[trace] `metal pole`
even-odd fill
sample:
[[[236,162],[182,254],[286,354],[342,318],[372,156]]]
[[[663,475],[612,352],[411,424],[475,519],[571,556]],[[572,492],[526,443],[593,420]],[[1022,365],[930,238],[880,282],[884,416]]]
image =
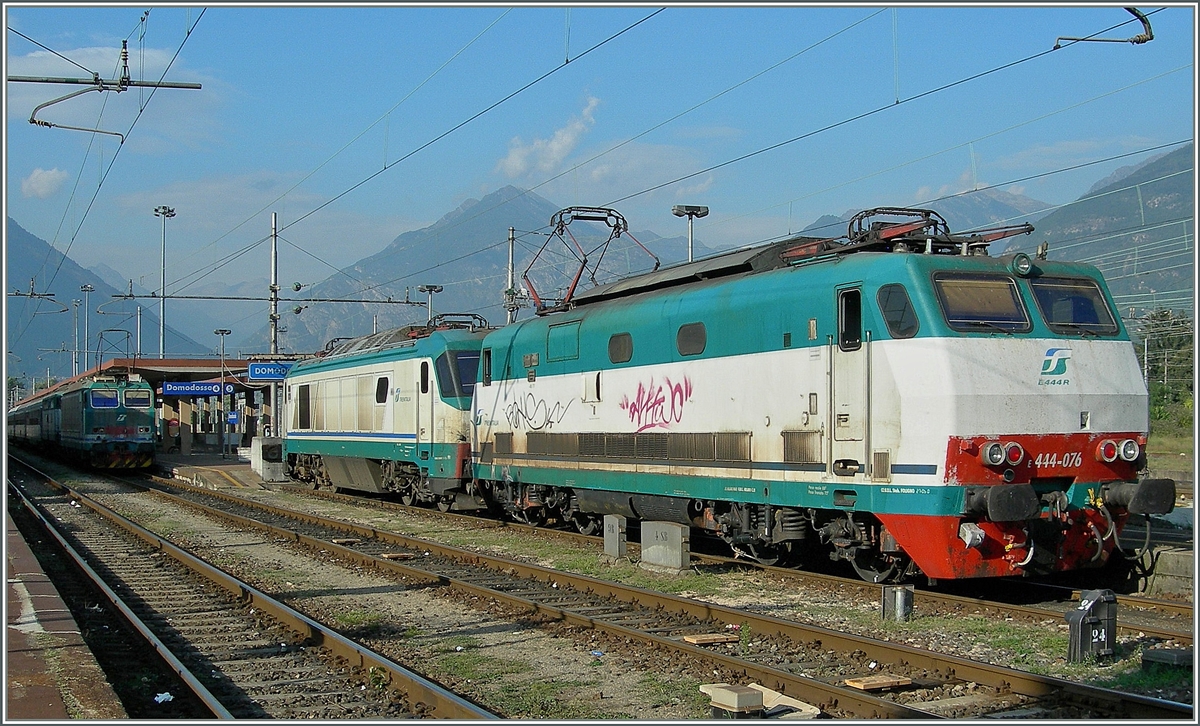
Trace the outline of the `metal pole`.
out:
[[[279,288],[278,279],[277,242],[277,214],[272,211],[271,224],[271,238],[270,303],[270,352],[273,357],[278,355],[278,294]],[[273,429],[272,433],[278,435],[280,418],[279,403],[279,383],[273,381],[270,386],[271,425]]]
[[[159,359],[165,358],[165,241],[165,228],[167,219],[176,215],[175,210],[165,205],[160,205],[154,209],[154,214],[162,218],[161,265],[160,309],[159,314],[160,322]]]
[[[1143,374],[1144,382],[1148,387],[1148,342],[1149,336],[1145,336],[1143,344],[1144,345],[1143,356]]]
[[[688,214],[688,261],[693,262],[693,228],[694,214]]]
[[[78,357],[79,351],[79,333],[77,312],[80,304],[78,300],[72,300],[73,310],[74,346],[72,361],[72,377],[78,376],[79,372],[79,361]]]
[[[515,228],[509,226],[508,233],[508,260],[506,293],[507,323],[511,324],[515,321],[516,305],[516,296],[514,288],[514,262]]]
[[[163,213],[162,218],[161,257],[161,271],[160,306],[159,316],[160,320],[159,331],[159,346],[158,355],[159,359],[165,359],[165,228],[167,216]]]
[[[84,366],[85,370],[89,368],[90,340],[89,322],[90,318],[90,292],[95,290],[91,284],[84,284],[80,289],[85,295],[84,308],[85,306],[84,327]]]

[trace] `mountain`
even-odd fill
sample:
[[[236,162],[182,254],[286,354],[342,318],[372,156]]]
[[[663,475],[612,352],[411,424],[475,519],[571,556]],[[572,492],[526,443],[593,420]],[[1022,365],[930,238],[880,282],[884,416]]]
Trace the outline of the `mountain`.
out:
[[[48,368],[52,377],[65,378],[72,374],[72,353],[78,328],[80,351],[90,349],[91,355],[79,354],[80,371],[93,366],[101,355],[105,358],[132,356],[137,350],[137,323],[133,301],[113,299],[128,292],[128,283],[117,288],[95,273],[85,269],[41,239],[25,230],[10,217],[7,221],[5,260],[10,287],[6,308],[8,368],[10,376],[45,376]],[[157,355],[157,307],[152,301],[142,301],[141,334],[143,355]],[[166,330],[165,350],[172,355],[201,355],[211,352],[211,346],[203,346],[169,325]],[[79,288],[87,283],[95,289],[85,296]],[[72,305],[72,300],[81,300],[77,309]]]
[[[1088,197],[1105,188],[1116,184],[1130,175],[1155,162],[1163,158],[1173,152],[1164,152],[1164,153],[1153,156],[1137,164],[1120,167],[1107,177],[1096,182],[1082,197]]]
[[[433,295],[433,313],[472,313],[482,315],[493,325],[504,322],[503,291],[506,287],[508,260],[507,229],[516,229],[514,260],[516,287],[523,288],[522,275],[537,256],[537,263],[528,273],[536,294],[544,300],[562,296],[578,268],[578,249],[585,251],[590,266],[599,261],[598,283],[654,267],[652,258],[638,247],[639,242],[660,258],[662,266],[687,259],[687,236],[663,238],[649,231],[630,232],[615,238],[601,256],[601,247],[610,231],[604,224],[574,220],[567,227],[569,243],[572,238],[579,244],[573,255],[559,238],[548,238],[550,220],[561,208],[536,194],[508,186],[478,199],[468,199],[429,227],[402,233],[381,251],[355,263],[297,294],[286,290],[286,297],[298,300],[281,305],[280,351],[309,352],[321,350],[330,339],[361,335],[427,319],[428,294],[419,291],[421,285],[442,285],[442,291]],[[259,351],[268,349],[269,329],[266,324],[242,345]],[[375,299],[376,303],[309,303],[305,300],[357,300]],[[694,257],[709,255],[715,251],[697,241],[694,245]],[[578,289],[586,289],[593,284],[586,274]]]
[[[1048,258],[1087,262],[1096,265],[1104,275],[1123,315],[1139,316],[1152,309],[1191,310],[1195,275],[1194,146],[1190,144],[1139,166],[1042,218],[1032,236],[1012,239],[1006,252],[1019,250],[1031,251],[1043,242],[1049,246]]]

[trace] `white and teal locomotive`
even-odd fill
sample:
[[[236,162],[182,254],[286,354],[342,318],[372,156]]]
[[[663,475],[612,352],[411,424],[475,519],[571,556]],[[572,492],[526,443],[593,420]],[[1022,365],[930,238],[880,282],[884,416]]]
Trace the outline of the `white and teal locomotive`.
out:
[[[865,577],[878,582],[922,573],[933,580],[1018,575],[1099,567],[1109,558],[1128,515],[1168,512],[1175,502],[1174,481],[1139,478],[1148,428],[1147,393],[1131,343],[1100,273],[1091,265],[987,254],[989,242],[1033,229],[1027,225],[956,235],[930,210],[876,209],[855,216],[845,239],[796,238],[680,265],[595,287],[533,317],[492,331],[475,324],[390,331],[351,342],[324,358],[294,367],[287,382],[291,420],[285,446],[296,477],[460,507],[494,507],[521,521],[572,523],[582,532],[596,532],[605,514],[682,523],[722,538],[738,551],[767,562],[830,558],[847,560]],[[312,398],[321,384],[337,392]],[[389,336],[409,339],[392,348]]]

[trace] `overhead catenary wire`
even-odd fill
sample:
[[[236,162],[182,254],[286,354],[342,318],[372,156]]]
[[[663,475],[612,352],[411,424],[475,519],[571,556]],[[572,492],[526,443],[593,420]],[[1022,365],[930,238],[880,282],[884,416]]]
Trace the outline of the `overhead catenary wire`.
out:
[[[182,262],[219,242],[276,204],[316,174],[360,139],[368,132],[391,114],[474,44],[512,11],[509,7],[423,80],[411,89],[382,115],[353,137],[306,175],[271,201],[213,241],[200,247],[190,255],[184,258]],[[388,166],[385,153],[384,167]]]
[[[367,183],[402,162],[446,137],[546,79],[566,67],[567,63],[563,63],[550,70],[433,138],[379,169],[297,218],[279,228],[278,232],[284,231]],[[666,8],[661,8],[629,25],[585,50],[576,57],[576,61],[611,42],[661,13]],[[248,219],[237,226],[245,224]]]
[[[630,199],[670,185],[738,162],[782,147],[795,142],[844,125],[889,109],[894,108],[901,104],[906,103],[930,96],[931,95],[986,76],[1047,55],[1056,49],[1051,49],[1036,53],[966,77],[920,93],[902,100],[899,104],[889,104],[861,114],[859,114],[790,139],[785,141],[776,143],[749,153],[683,176],[668,182],[656,185],[611,201],[601,206],[606,206],[611,207],[622,201]],[[470,216],[456,221],[459,225],[512,201],[511,199],[487,209],[481,210]],[[1092,37],[1112,30],[1135,21],[1131,20],[1111,26],[1092,34]],[[539,184],[529,190],[535,189],[578,168],[581,165],[576,165],[571,169],[556,175],[550,179]],[[825,39],[826,40],[844,32],[849,28],[837,32]],[[1133,154],[1125,154],[1110,158],[1110,160],[1120,158]],[[714,98],[727,92],[737,86],[734,86],[713,97]],[[605,154],[613,150],[624,144],[620,144],[604,152]],[[589,163],[604,154],[600,154],[584,163]],[[481,253],[493,247],[489,247],[475,251]],[[1046,175],[1034,175],[1027,178],[1031,179]],[[1076,43],[1070,43],[1062,48],[1070,47]],[[390,284],[399,280],[393,280],[382,284]],[[860,21],[860,23],[879,13],[877,13]],[[751,78],[756,77],[767,71],[762,71]],[[662,123],[666,123],[679,117],[677,116]],[[1009,184],[1016,183],[1016,181],[1010,181],[1003,184]],[[632,138],[637,138],[647,132],[644,132]],[[779,63],[767,69],[778,67]],[[781,63],[791,59],[796,56],[792,56]],[[1170,72],[1176,72],[1182,69],[1176,69]],[[661,123],[653,128],[661,127]],[[985,187],[977,191],[981,191],[989,187]],[[398,279],[407,279],[407,276]],[[1143,152],[1133,152],[1136,153],[1144,153],[1145,149]],[[1159,11],[1155,10],[1151,14]],[[998,185],[989,185],[993,187]]]
[[[101,179],[73,233],[54,271],[48,278],[46,283],[47,289],[52,285],[90,213],[108,176],[116,162],[123,147],[123,143],[113,155]],[[175,53],[164,69],[160,78],[160,82],[165,78],[205,13],[206,9],[198,15],[195,24],[186,30],[185,35]],[[143,107],[137,113],[123,137],[127,139],[147,108]],[[15,340],[20,340],[30,325],[28,321],[18,334]],[[157,86],[151,92],[146,101],[147,107],[157,91]]]

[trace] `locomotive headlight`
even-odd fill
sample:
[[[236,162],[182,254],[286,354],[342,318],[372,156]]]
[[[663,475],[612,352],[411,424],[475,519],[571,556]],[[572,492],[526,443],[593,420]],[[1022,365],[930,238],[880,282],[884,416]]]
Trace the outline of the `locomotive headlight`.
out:
[[[1119,453],[1117,443],[1112,440],[1104,440],[1097,446],[1096,453],[1097,460],[1111,463],[1117,459]]]
[[[980,456],[982,461],[985,465],[998,466],[1004,462],[1005,458],[1005,449],[1000,443],[996,442],[986,443],[981,449]]]
[[[1009,267],[1013,273],[1021,277],[1029,275],[1033,267],[1032,259],[1025,253],[1018,253],[1014,255]]]
[[[1132,439],[1127,439],[1121,442],[1119,454],[1120,458],[1126,461],[1131,462],[1138,458],[1140,451],[1140,447],[1136,441]]]
[[[1010,442],[1004,446],[1005,460],[1010,466],[1014,466],[1018,464],[1023,460],[1025,453],[1023,449],[1018,443]]]

